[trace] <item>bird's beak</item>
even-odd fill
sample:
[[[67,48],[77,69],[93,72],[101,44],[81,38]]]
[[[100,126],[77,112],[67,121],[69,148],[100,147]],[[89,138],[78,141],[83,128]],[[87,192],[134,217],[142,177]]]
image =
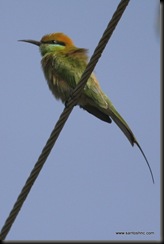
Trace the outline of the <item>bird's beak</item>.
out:
[[[33,40],[18,40],[20,41],[29,43],[39,46],[41,45],[41,42]]]

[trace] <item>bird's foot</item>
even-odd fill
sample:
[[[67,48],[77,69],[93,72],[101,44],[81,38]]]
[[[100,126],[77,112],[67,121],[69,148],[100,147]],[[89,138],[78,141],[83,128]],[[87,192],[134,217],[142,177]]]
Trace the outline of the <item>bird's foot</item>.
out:
[[[74,103],[74,96],[72,95],[69,96],[71,97],[67,98],[69,99],[65,101],[65,107],[66,107],[70,106],[73,101]],[[78,105],[76,104],[78,103],[74,104],[74,106]]]

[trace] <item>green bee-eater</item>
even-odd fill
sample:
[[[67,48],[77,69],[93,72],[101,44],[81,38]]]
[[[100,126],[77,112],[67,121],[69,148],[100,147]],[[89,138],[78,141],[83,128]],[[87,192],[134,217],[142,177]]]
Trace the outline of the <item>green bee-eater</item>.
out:
[[[41,62],[45,77],[48,83],[49,88],[57,99],[61,99],[63,103],[66,103],[72,92],[78,83],[86,67],[88,60],[87,49],[81,48],[76,47],[73,42],[69,37],[62,33],[52,33],[42,37],[41,41],[27,40],[20,40],[22,41],[34,44],[39,46],[42,57],[42,61]],[[82,108],[98,118],[106,122],[111,123],[112,119],[119,127],[128,139],[133,147],[134,144],[136,144],[145,158],[151,174],[154,183],[154,179],[152,171],[147,159],[142,149],[129,126],[117,111],[108,97],[104,93],[101,88],[94,74],[92,73],[84,88],[80,97],[78,101],[78,105]]]

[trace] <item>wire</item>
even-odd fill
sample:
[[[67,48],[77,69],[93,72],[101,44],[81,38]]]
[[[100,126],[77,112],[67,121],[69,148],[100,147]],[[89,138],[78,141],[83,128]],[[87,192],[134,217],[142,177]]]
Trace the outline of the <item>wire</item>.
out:
[[[6,237],[19,212],[33,185],[51,151],[57,139],[73,108],[77,103],[79,97],[86,83],[89,78],[103,51],[113,32],[124,11],[130,0],[121,0],[113,16],[106,29],[95,50],[78,84],[71,95],[67,103],[65,108],[62,113],[53,130],[49,138],[38,159],[33,169],[15,203],[1,231],[0,236],[0,240],[4,240]]]

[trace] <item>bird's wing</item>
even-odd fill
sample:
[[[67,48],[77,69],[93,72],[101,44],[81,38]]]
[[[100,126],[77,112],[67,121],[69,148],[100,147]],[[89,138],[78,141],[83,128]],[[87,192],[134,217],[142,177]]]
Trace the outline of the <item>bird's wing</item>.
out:
[[[109,104],[108,103],[106,100],[106,96],[102,91],[96,78],[94,74],[92,72],[92,74],[87,83],[84,89],[84,94],[88,97],[93,101],[92,103],[93,105],[101,110],[102,107],[103,111],[105,109],[107,109]]]
[[[60,80],[64,81],[67,86],[66,90],[67,89],[68,91],[68,86],[70,91],[74,89],[79,82],[82,75],[86,67],[86,60],[82,60],[86,57],[85,51],[86,53],[86,50],[80,49],[80,52],[79,49],[74,51],[74,56],[71,55],[73,55],[73,51],[66,55],[62,57],[61,54],[59,57],[55,58],[54,59],[53,65],[54,75],[59,78],[58,79],[60,84]],[[92,73],[87,83],[84,88],[84,90],[82,93],[83,95],[89,103],[88,105],[91,105],[95,107],[100,108],[99,110],[108,108],[108,103],[105,98],[106,98],[105,94],[102,91],[96,78],[94,74]],[[82,55],[83,59],[79,61],[79,56],[78,59],[75,56],[75,51],[79,54],[77,55]]]
[[[94,106],[87,104],[88,105],[83,105],[81,106],[80,104],[81,109],[82,108],[91,114],[95,116],[103,121],[108,122],[106,123],[111,123],[112,121],[109,116],[104,113],[98,109]]]

